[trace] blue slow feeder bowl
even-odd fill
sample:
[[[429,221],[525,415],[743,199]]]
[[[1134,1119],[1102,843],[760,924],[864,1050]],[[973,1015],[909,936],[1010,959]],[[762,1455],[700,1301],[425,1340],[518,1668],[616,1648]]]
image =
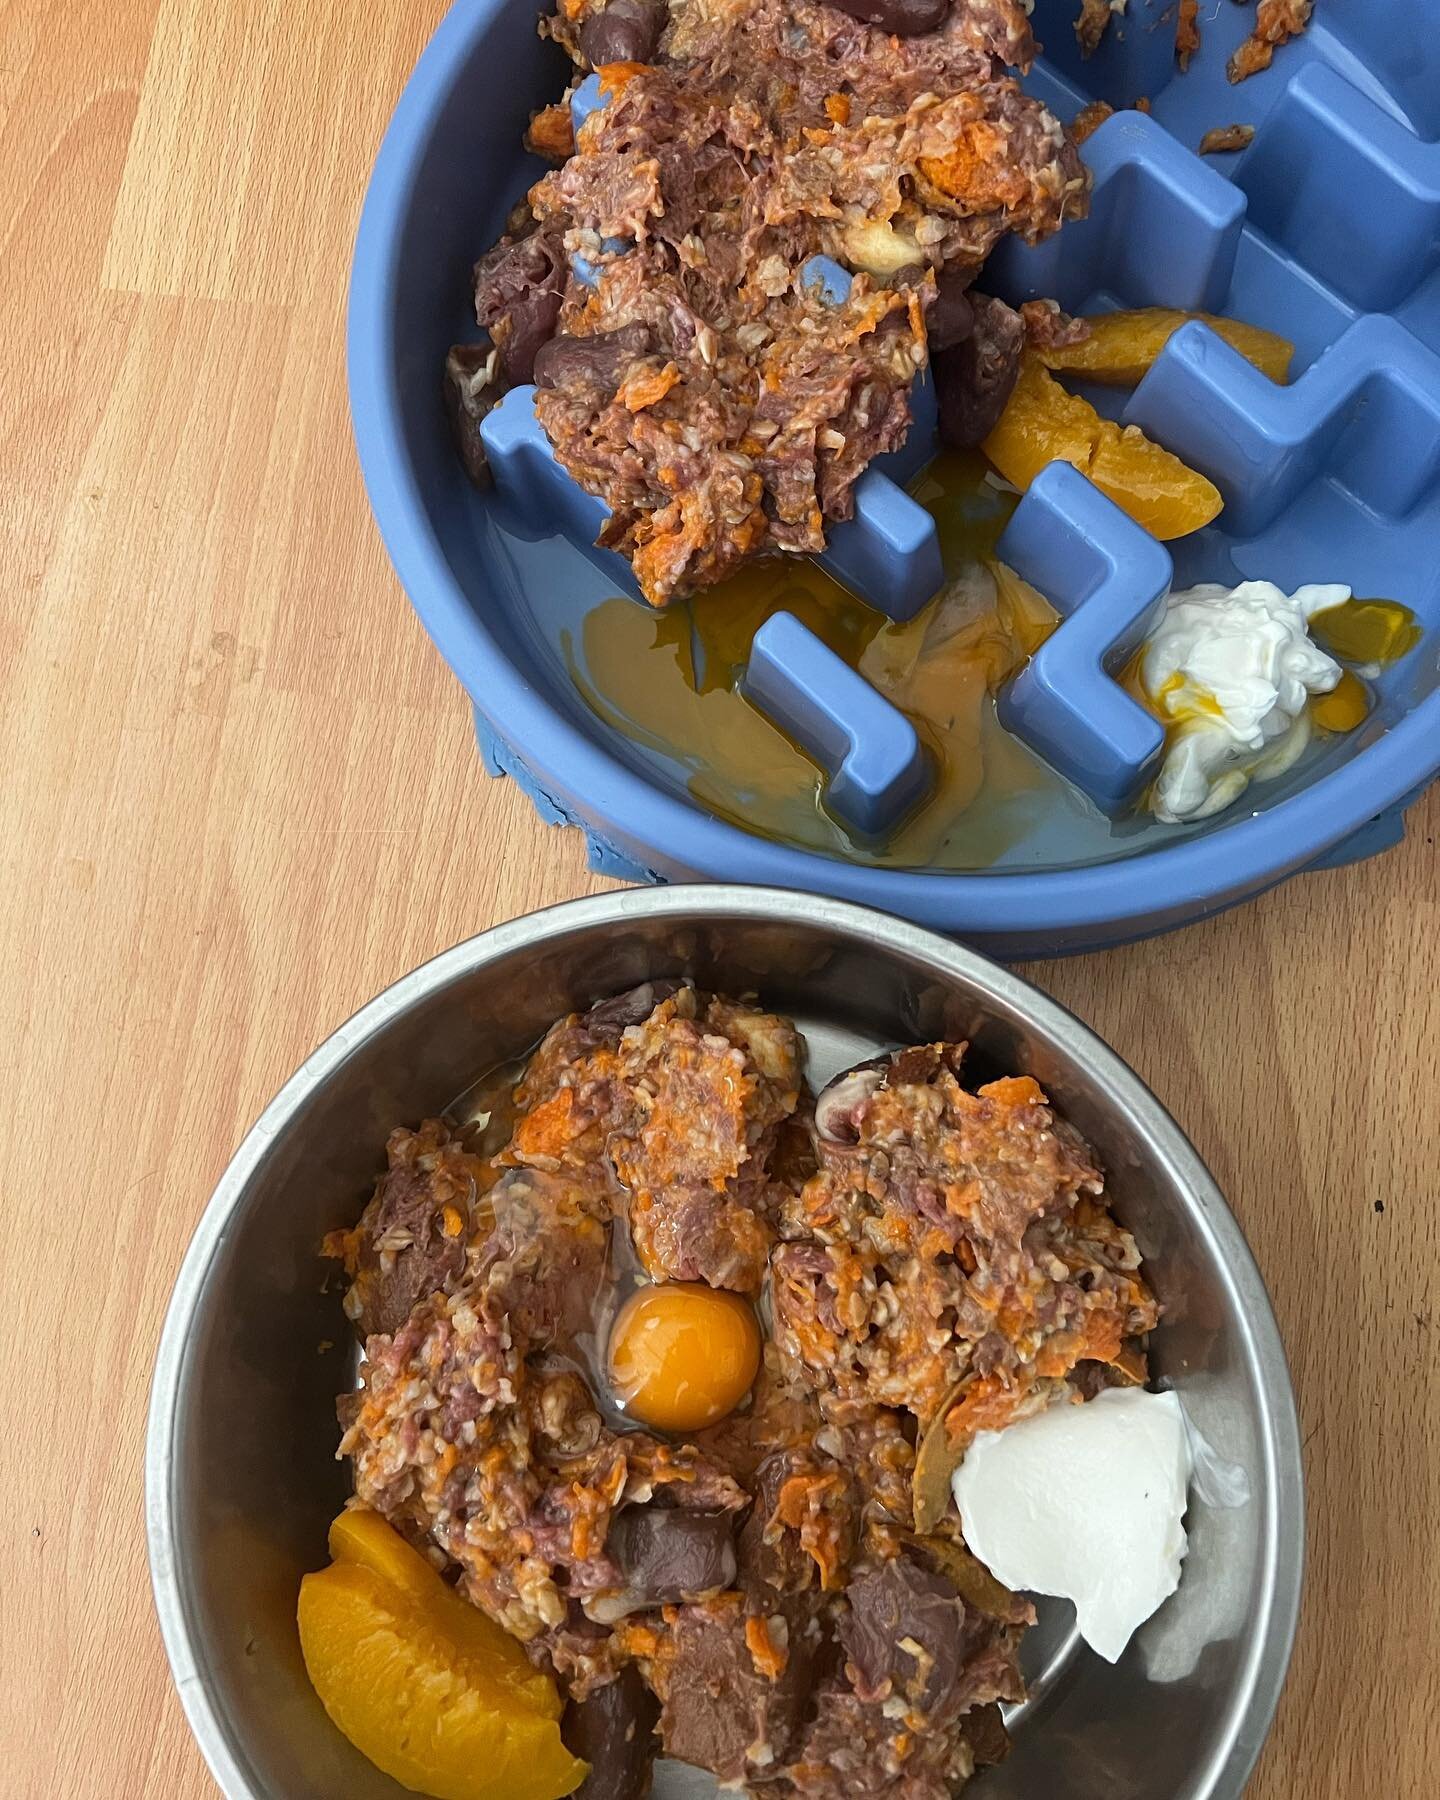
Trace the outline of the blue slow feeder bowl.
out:
[[[584,705],[547,630],[559,594],[572,609],[615,593],[617,584],[559,526],[568,509],[543,502],[517,522],[515,494],[476,495],[453,452],[439,376],[448,345],[474,335],[468,271],[541,166],[519,148],[531,112],[560,93],[569,64],[536,36],[534,9],[497,0],[457,0],[415,70],[378,157],[357,241],[350,298],[349,365],[354,428],[370,499],[393,563],[427,629],[472,698],[486,768],[519,780],[546,819],[584,830],[594,867],[633,880],[723,877],[863,900],[963,936],[1000,956],[1056,954],[1124,942],[1211,914],[1304,869],[1357,860],[1399,841],[1403,810],[1440,770],[1440,558],[1440,57],[1433,16],[1409,0],[1328,0],[1302,38],[1279,50],[1271,71],[1231,88],[1223,66],[1254,16],[1252,7],[1220,8],[1187,75],[1174,67],[1174,9],[1160,0],[1131,0],[1094,59],[1081,61],[1072,31],[1076,0],[1037,0],[1033,24],[1046,52],[1026,84],[1065,119],[1089,99],[1151,99],[1152,115],[1117,114],[1084,147],[1097,181],[1091,218],[1033,250],[1007,242],[990,262],[983,285],[1012,301],[1051,295],[1072,312],[1157,304],[1227,313],[1282,333],[1298,346],[1291,387],[1275,390],[1199,324],[1176,333],[1124,413],[1214,480],[1228,503],[1216,526],[1170,546],[1176,583],[1265,577],[1286,588],[1331,579],[1411,605],[1426,631],[1420,646],[1382,675],[1372,716],[1289,779],[1253,787],[1242,806],[1183,836],[1145,835],[1089,864],[957,874],[880,867],[774,843],[712,814]],[[1155,736],[1105,673],[1149,617],[1168,559],[1073,471],[1057,464],[1039,480],[1010,525],[1003,553],[1053,601],[1065,622],[1001,700],[1001,719],[1105,805],[1156,755]],[[753,654],[747,689],[793,711],[794,730],[864,809],[909,792],[905,747],[874,693],[853,695],[780,618]],[[1207,128],[1238,121],[1257,127],[1250,149],[1220,160],[1193,154]]]

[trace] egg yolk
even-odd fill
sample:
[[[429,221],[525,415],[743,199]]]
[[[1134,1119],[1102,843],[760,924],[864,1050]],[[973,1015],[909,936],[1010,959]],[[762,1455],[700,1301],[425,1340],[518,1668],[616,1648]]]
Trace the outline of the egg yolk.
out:
[[[611,1333],[607,1363],[614,1394],[628,1414],[658,1429],[677,1432],[693,1431],[715,1423],[737,1407],[755,1381],[761,1354],[760,1328],[752,1308],[741,1297],[700,1284],[668,1283],[639,1289],[621,1308]]]
[[[1311,709],[1313,722],[1324,730],[1339,733],[1348,731],[1363,723],[1369,712],[1369,701],[1364,687],[1353,672],[1346,670],[1333,690],[1312,700]]]

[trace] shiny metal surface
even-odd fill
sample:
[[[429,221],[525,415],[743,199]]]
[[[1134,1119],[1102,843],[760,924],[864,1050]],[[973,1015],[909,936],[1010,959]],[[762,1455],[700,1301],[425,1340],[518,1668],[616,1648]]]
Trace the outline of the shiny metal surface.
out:
[[[1015,976],[913,925],[831,900],[767,890],[717,886],[630,891],[579,901],[501,926],[437,958],[384,992],[323,1044],[269,1106],[236,1153],[199,1225],[177,1282],[154,1373],[147,1454],[147,1513],[153,1581],[166,1646],[186,1712],[221,1787],[232,1800],[390,1800],[403,1791],[364,1762],[330,1726],[305,1679],[293,1617],[300,1574],[325,1562],[325,1527],[346,1493],[332,1404],[348,1370],[345,1322],[316,1250],[324,1232],[358,1215],[389,1127],[440,1108],[490,1066],[526,1050],[557,1015],[652,975],[684,972],[728,990],[754,989],[807,1030],[815,1079],[882,1045],[943,1036],[970,1038],[977,1073],[1032,1072],[1101,1152],[1117,1212],[1136,1233],[1167,1314],[1152,1343],[1156,1377],[1179,1390],[1195,1426],[1250,1482],[1248,1505],[1219,1509],[1192,1498],[1183,1585],[1113,1668],[1075,1644],[1064,1608],[1046,1609],[1029,1662],[1037,1693],[1018,1718],[1012,1758],[965,1791],[991,1800],[1235,1800],[1264,1738],[1287,1667],[1303,1567],[1303,1502],[1298,1436],[1285,1358],[1265,1292],[1242,1236],[1192,1146],[1132,1072],[1078,1021]],[[664,1764],[655,1790],[662,1800],[713,1794],[710,1778]]]

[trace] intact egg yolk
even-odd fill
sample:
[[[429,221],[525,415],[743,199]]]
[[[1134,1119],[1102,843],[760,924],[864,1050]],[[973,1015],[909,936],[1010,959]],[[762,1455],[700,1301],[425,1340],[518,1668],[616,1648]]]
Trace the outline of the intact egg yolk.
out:
[[[694,1431],[719,1421],[737,1406],[755,1381],[761,1354],[760,1328],[752,1308],[741,1297],[700,1284],[668,1283],[639,1289],[620,1310],[610,1336],[608,1363],[613,1392],[627,1413],[655,1428],[676,1432]]]

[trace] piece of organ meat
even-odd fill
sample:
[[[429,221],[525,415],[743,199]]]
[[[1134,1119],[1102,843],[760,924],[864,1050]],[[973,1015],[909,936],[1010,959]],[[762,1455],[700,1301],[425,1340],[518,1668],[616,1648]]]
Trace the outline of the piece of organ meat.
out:
[[[940,270],[936,278],[936,291],[926,316],[927,339],[932,353],[951,348],[971,335],[975,325],[975,311],[968,292],[973,277],[970,271],[963,269]]]
[[[723,1512],[704,1512],[652,1504],[627,1508],[614,1519],[605,1550],[620,1570],[635,1603],[649,1607],[674,1604],[728,1587],[735,1579],[737,1565],[733,1537],[733,1515]]]
[[[569,1701],[561,1722],[561,1738],[572,1754],[590,1764],[590,1771],[573,1800],[642,1800],[650,1793],[653,1762],[657,1746],[654,1731],[660,1708],[634,1665],[627,1665],[615,1680],[595,1689],[584,1701]]]
[[[625,1028],[642,1023],[662,1001],[677,993],[683,983],[670,979],[657,979],[646,982],[596,1003],[583,1017],[585,1023],[596,1036],[608,1038],[612,1033],[617,1037]]]
[[[533,379],[536,352],[555,332],[568,277],[568,264],[561,232],[542,227],[518,239],[506,236],[475,265],[473,277],[476,321],[489,332],[498,352],[505,377],[514,386]]]
[[[971,1706],[999,1699],[1018,1699],[1023,1691],[1014,1659],[1015,1632],[967,1606],[952,1584],[941,1575],[923,1569],[905,1557],[897,1557],[851,1584],[847,1592],[849,1611],[839,1628],[857,1692],[864,1700],[883,1700],[895,1693],[937,1727],[946,1726]]]
[[[564,335],[553,337],[540,348],[533,361],[534,380],[541,389],[587,393],[608,398],[615,394],[627,369],[639,358],[650,353],[654,339],[647,325],[631,324],[606,332],[596,332],[581,336]]]
[[[967,338],[934,356],[934,368],[942,441],[953,449],[977,448],[999,420],[1017,381],[1026,331],[1020,315],[1000,301],[984,295],[971,294],[974,328]]]
[[[814,1664],[808,1634],[792,1634],[784,1650],[784,1666],[774,1678],[758,1670],[746,1635],[764,1627],[758,1618],[748,1619],[736,1596],[723,1596],[718,1600],[680,1609],[655,1669],[655,1683],[662,1699],[660,1734],[667,1755],[712,1771],[721,1784],[760,1779],[785,1761],[808,1708]]]
[[[578,42],[582,54],[594,69],[613,63],[644,64],[652,60],[668,15],[668,8],[658,0],[612,0],[603,9],[589,14],[580,26]]]

